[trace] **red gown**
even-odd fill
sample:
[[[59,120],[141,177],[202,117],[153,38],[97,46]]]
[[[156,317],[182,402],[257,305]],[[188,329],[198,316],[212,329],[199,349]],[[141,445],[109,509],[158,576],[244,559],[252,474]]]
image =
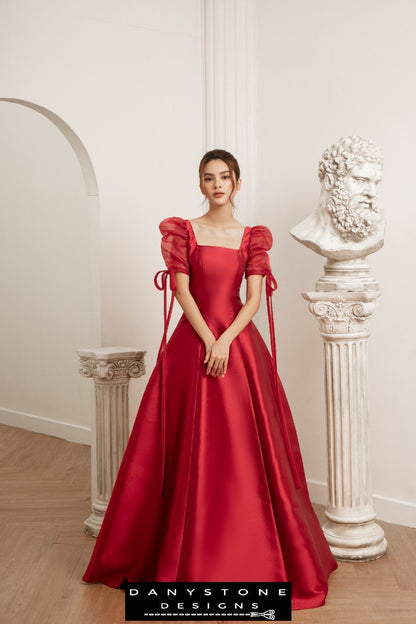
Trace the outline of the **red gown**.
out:
[[[83,580],[90,583],[99,582],[117,588],[125,581],[290,581],[292,585],[292,609],[304,609],[324,605],[329,574],[337,567],[310,502],[295,428],[288,403],[276,369],[271,295],[276,286],[270,267],[268,252],[272,244],[272,235],[265,226],[245,227],[240,249],[197,244],[191,223],[177,216],[161,221],[162,253],[168,269],[155,276],[155,284],[165,291],[165,330],[157,362],[146,387],[119,471],[105,517]],[[183,314],[168,342],[166,336],[176,285],[175,271],[190,274],[190,290],[205,320],[216,338],[231,324],[242,304],[239,293],[243,275],[261,274],[266,276],[266,289],[272,344],[272,356],[254,323],[250,322],[231,343],[227,375],[215,378],[205,372],[203,343]],[[167,293],[169,285],[172,292],[168,310]]]

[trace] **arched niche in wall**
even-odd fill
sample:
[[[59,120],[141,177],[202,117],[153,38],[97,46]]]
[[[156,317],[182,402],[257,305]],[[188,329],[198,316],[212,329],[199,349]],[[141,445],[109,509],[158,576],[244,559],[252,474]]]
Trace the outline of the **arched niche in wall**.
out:
[[[92,390],[79,375],[77,349],[101,345],[101,327],[99,249],[99,206],[96,176],[87,151],[76,133],[56,114],[38,105],[23,100],[0,98],[0,126],[2,138],[0,142],[0,215],[1,221],[0,244],[2,305],[0,309],[0,323],[3,329],[0,384],[0,422],[87,444],[91,442],[90,421],[93,404]]]

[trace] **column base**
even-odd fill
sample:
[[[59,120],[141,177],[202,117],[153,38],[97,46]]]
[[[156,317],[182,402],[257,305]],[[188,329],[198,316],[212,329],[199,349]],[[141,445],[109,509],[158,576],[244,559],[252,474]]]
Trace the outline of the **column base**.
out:
[[[85,533],[94,537],[97,537],[101,528],[105,513],[107,509],[108,503],[95,500],[92,506],[92,514],[84,522],[83,528]]]
[[[387,549],[387,543],[382,528],[374,521],[359,524],[347,523],[336,523],[328,520],[322,527],[325,536],[334,557],[339,560],[360,561],[368,561],[376,559],[384,555]]]

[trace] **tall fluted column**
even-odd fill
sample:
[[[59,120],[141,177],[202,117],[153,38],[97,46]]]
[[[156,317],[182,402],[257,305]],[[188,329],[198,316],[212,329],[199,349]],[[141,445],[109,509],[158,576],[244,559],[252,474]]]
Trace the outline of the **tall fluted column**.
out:
[[[81,349],[77,351],[80,358],[80,374],[86,377],[93,377],[95,385],[95,422],[93,422],[93,440],[91,452],[92,462],[92,514],[84,523],[84,531],[90,535],[97,536],[99,532],[123,455],[129,438],[129,425],[128,394],[130,377],[139,377],[145,373],[144,352],[122,347],[111,347],[87,350]]]
[[[255,58],[256,44],[256,0],[202,0],[202,61],[203,73],[202,77],[203,99],[203,145],[205,150],[220,148],[228,150],[236,156],[240,165],[244,183],[237,196],[239,220],[246,222],[256,222],[256,201],[255,182],[256,160],[255,150],[256,142],[255,124],[256,112],[255,100],[256,68]]]
[[[304,298],[309,301],[309,309],[319,321],[321,333],[324,343],[327,429],[329,503],[326,510],[327,521],[322,528],[334,556],[339,559],[354,560],[369,560],[378,558],[385,553],[387,546],[383,531],[375,521],[376,515],[373,508],[368,453],[367,357],[367,342],[369,334],[369,322],[375,306],[375,299],[381,294],[378,289],[358,292],[342,291],[325,292],[317,291],[302,293]]]

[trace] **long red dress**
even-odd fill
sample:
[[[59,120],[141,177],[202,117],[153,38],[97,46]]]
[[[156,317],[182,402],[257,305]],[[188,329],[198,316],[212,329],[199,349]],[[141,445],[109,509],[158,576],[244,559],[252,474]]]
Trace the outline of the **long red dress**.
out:
[[[271,296],[276,284],[271,271],[267,250],[272,246],[272,235],[265,226],[245,227],[240,249],[197,244],[191,223],[177,216],[161,221],[162,251],[168,270],[157,274],[155,284],[165,291],[165,330],[157,362],[144,393],[96,544],[83,580],[118,587],[125,581],[290,581],[292,585],[292,609],[305,609],[324,605],[329,574],[337,567],[310,502],[295,428],[288,403],[276,369]],[[231,343],[228,368],[224,377],[213,377],[205,372],[203,343],[183,314],[168,342],[166,336],[176,285],[175,271],[190,274],[190,290],[205,320],[217,338],[231,324],[242,304],[239,293],[243,275],[261,274],[266,276],[266,288],[273,352],[272,357],[253,321]],[[167,292],[170,285],[172,294],[168,311]]]

